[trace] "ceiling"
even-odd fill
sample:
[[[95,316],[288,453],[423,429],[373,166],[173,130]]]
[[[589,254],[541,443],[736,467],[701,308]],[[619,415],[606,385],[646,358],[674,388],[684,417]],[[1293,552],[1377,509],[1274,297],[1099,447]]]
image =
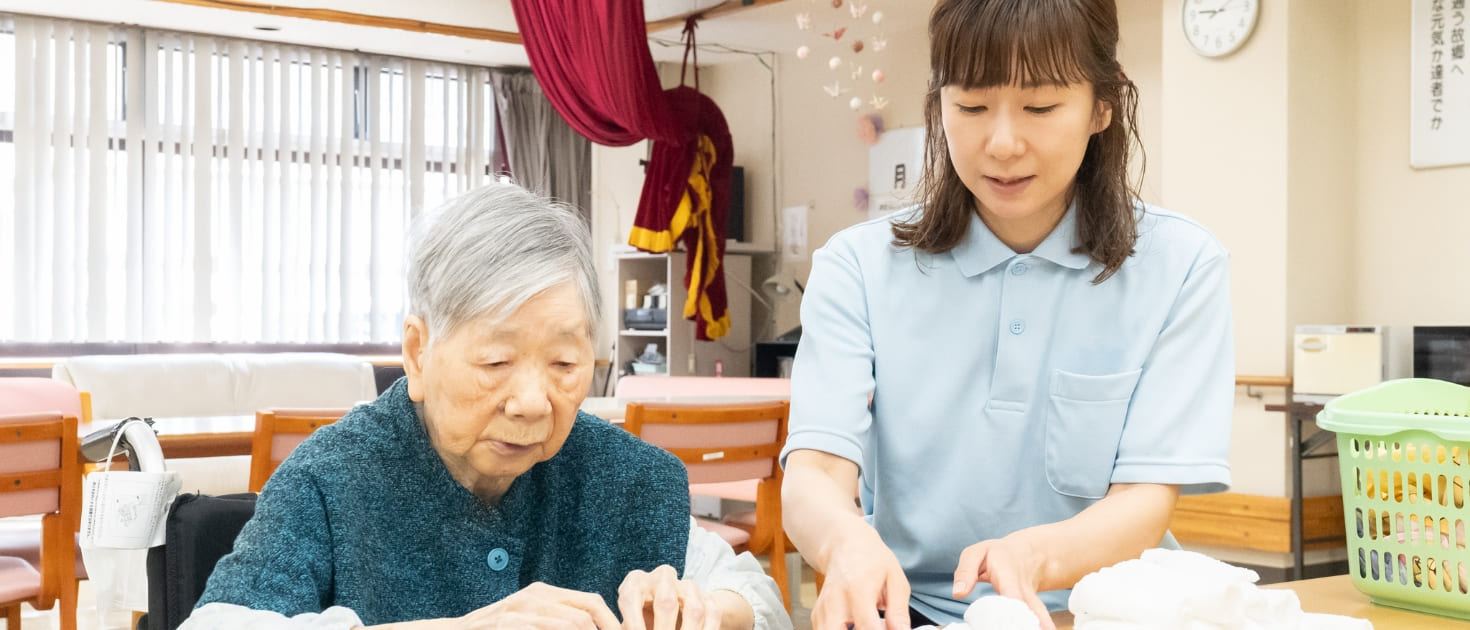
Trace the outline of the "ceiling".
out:
[[[149,0],[0,0],[0,11],[44,15],[290,43],[294,43],[484,65],[529,65],[521,45],[391,29],[367,27]],[[517,31],[509,0],[272,0],[274,6],[333,10],[511,32]],[[795,49],[804,34],[796,29],[796,14],[825,8],[826,0],[786,0],[722,16],[701,23],[698,40],[705,44],[716,43],[739,49],[784,52]],[[885,28],[895,32],[923,25],[931,0],[866,0],[876,9],[888,6]],[[685,14],[719,4],[723,0],[645,0],[645,16],[649,21]],[[656,61],[677,61],[683,51],[677,47],[654,44],[651,48]],[[668,42],[680,39],[679,27],[649,34],[652,40]],[[728,57],[702,51],[701,63],[718,62]],[[258,27],[279,29],[266,32]]]

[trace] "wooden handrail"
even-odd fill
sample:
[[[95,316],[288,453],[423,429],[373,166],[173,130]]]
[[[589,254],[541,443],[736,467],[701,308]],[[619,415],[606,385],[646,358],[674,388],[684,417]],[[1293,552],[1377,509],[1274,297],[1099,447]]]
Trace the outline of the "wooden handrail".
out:
[[[64,361],[69,357],[0,357],[0,370],[19,370],[23,369],[32,370],[42,369],[49,370],[57,363]],[[363,360],[379,367],[392,366],[402,366],[402,355],[356,355]]]
[[[1292,379],[1287,376],[1279,376],[1245,375],[1237,374],[1235,377],[1235,386],[1283,387],[1290,387],[1292,384]]]
[[[294,7],[238,0],[157,0],[171,3],[264,14],[288,18],[310,19],[318,21],[437,34],[520,45],[524,44],[521,35],[517,32],[430,22],[406,18],[389,17],[329,9]],[[727,0],[720,4],[699,12],[647,22],[647,32],[654,32],[681,25],[689,15],[699,14],[706,19],[781,2],[785,0]]]
[[[158,0],[171,3],[264,14],[288,18],[297,18],[336,23],[430,33],[520,45],[523,41],[519,33],[430,22],[419,20],[381,16],[329,9],[292,7],[237,0]]]
[[[43,369],[48,370],[52,368],[54,364],[64,360],[68,357],[0,357],[0,370],[32,370]],[[378,367],[398,367],[402,365],[402,355],[357,355],[363,360],[369,362]],[[609,365],[610,361],[605,359],[596,359],[595,366],[600,368]]]
[[[748,9],[782,2],[785,0],[727,0],[720,4],[704,10],[683,15],[669,17],[647,23],[647,31],[651,33],[677,26],[682,25],[690,15],[699,15],[704,19],[708,19],[739,12]]]

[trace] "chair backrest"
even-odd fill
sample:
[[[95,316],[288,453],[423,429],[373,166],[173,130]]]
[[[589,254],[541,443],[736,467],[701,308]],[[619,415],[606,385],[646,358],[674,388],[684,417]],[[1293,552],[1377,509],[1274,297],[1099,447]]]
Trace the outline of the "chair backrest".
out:
[[[775,400],[743,403],[697,404],[667,403],[629,403],[624,428],[649,443],[664,448],[686,464],[691,484],[760,479],[780,479],[781,471],[777,459],[787,437],[788,401]]]
[[[48,378],[34,377],[0,377],[0,414],[8,415],[53,412],[66,416],[80,419],[84,418],[84,409],[81,396],[76,388],[67,383]]]
[[[624,376],[617,380],[614,396],[620,398],[697,397],[726,396],[768,396],[772,398],[790,398],[790,379],[774,378],[670,376]]]
[[[41,568],[42,588],[37,600],[39,608],[49,608],[64,586],[75,580],[75,545],[73,534],[80,519],[81,489],[77,427],[77,417],[52,412],[0,416],[0,517],[42,514]]]
[[[333,423],[346,414],[350,409],[336,408],[314,408],[310,409],[266,409],[256,411],[256,423],[252,443],[249,492],[259,492],[279,465],[306,437],[319,428]]]
[[[208,578],[219,560],[232,551],[234,542],[243,527],[254,514],[257,495],[247,493],[216,496],[193,494],[181,494],[175,499],[165,522],[165,544],[149,549],[147,562],[149,611],[139,629],[158,630],[174,630],[188,617],[205,588]]]

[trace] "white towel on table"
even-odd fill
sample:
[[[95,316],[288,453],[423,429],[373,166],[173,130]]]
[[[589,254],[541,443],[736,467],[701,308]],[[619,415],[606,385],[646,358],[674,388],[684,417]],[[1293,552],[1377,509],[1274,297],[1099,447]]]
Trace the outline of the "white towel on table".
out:
[[[1074,588],[1069,601],[1076,630],[1371,630],[1371,624],[1365,620],[1329,615],[1304,615],[1297,595],[1290,590],[1262,589],[1257,586],[1258,575],[1252,571],[1232,566],[1199,553],[1175,550],[1151,549],[1138,559],[1122,562],[1084,577]]]

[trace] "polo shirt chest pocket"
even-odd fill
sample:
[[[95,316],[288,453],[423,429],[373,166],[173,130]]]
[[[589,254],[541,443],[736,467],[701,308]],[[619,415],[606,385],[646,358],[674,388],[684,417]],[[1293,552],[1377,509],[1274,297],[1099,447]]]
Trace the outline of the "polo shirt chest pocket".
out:
[[[1045,473],[1052,488],[1061,494],[1088,499],[1102,498],[1108,490],[1131,397],[1143,370],[1139,370],[1103,375],[1085,375],[1059,370],[1052,372],[1045,431]]]

